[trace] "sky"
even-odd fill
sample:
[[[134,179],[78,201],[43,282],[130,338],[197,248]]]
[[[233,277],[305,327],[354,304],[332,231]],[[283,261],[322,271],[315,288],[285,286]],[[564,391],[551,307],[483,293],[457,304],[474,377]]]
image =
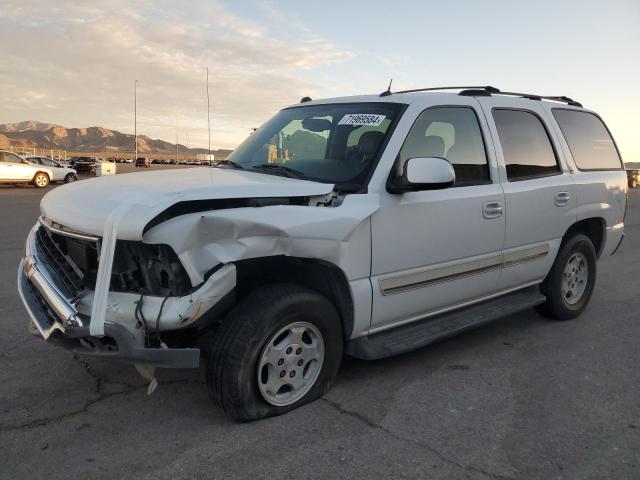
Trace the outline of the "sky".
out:
[[[298,102],[303,95],[315,98],[382,92],[392,77],[394,89],[447,85],[493,85],[503,90],[572,97],[602,115],[614,135],[625,161],[640,161],[640,137],[637,116],[640,109],[640,0],[539,0],[527,2],[494,0],[445,2],[426,0],[404,1],[337,1],[251,0],[232,2],[217,0],[164,1],[84,0],[3,0],[0,9],[0,123],[35,120],[72,127],[101,126],[133,134],[134,80],[138,80],[138,133],[195,147],[207,147],[206,66],[209,70],[213,148],[232,148],[282,107]]]

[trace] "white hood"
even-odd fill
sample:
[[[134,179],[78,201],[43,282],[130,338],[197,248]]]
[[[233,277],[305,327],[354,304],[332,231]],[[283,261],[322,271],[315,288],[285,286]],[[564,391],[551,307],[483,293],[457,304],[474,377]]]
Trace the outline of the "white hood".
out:
[[[316,196],[329,194],[333,189],[333,185],[239,170],[202,167],[204,168],[172,169],[159,171],[124,174],[79,181],[54,189],[43,198],[41,204],[41,214],[48,219],[74,230],[99,236],[103,235],[107,217],[115,210],[128,206],[126,212],[118,226],[118,238],[126,240],[140,240],[146,224],[157,215],[175,203],[189,200]]]

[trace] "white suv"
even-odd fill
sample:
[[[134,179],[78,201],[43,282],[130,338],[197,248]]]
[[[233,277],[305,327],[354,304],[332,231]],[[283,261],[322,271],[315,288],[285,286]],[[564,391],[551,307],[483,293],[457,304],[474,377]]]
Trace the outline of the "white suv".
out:
[[[468,87],[449,93],[434,89],[301,102],[278,113],[214,168],[171,170],[93,179],[52,191],[41,202],[41,216],[28,237],[25,256],[19,268],[19,289],[36,333],[80,353],[152,367],[198,367],[201,354],[206,356],[209,395],[234,419],[244,421],[284,413],[326,393],[338,371],[343,352],[363,359],[376,359],[412,350],[534,305],[544,315],[561,320],[577,317],[586,307],[594,287],[597,259],[614,253],[622,241],[628,182],[615,143],[599,116],[569,98],[506,93],[491,87]]]
[[[47,186],[53,178],[54,175],[51,167],[39,165],[34,165],[20,156],[10,152],[0,150],[0,183],[8,183],[12,184],[23,183],[30,183],[39,188],[43,188]]]

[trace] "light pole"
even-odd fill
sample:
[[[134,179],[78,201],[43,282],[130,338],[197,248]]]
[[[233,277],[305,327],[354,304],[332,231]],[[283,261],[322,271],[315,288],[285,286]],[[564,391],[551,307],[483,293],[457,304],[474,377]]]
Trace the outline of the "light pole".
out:
[[[206,66],[206,82],[207,104],[207,109],[208,131],[208,157],[207,157],[210,168],[211,166],[211,137],[210,114],[210,107],[209,84],[209,70]]]
[[[135,149],[135,156],[134,163],[137,161],[138,155],[137,130],[137,86],[138,80],[134,80],[134,127]]]

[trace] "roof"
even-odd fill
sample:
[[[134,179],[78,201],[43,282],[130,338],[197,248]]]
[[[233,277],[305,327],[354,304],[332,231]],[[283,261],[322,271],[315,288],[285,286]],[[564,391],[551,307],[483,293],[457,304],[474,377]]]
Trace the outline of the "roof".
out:
[[[304,96],[300,103],[290,106],[293,107],[308,103],[312,105],[317,104],[339,103],[386,102],[410,104],[419,101],[426,96],[439,96],[443,102],[459,96],[485,97],[490,96],[507,96],[515,99],[519,98],[525,101],[547,101],[564,104],[575,107],[583,107],[580,103],[566,96],[558,95],[552,96],[502,91],[492,86],[479,86],[463,87],[458,86],[454,87],[431,87],[399,91],[395,92],[388,90],[379,94],[350,96],[314,100]]]

